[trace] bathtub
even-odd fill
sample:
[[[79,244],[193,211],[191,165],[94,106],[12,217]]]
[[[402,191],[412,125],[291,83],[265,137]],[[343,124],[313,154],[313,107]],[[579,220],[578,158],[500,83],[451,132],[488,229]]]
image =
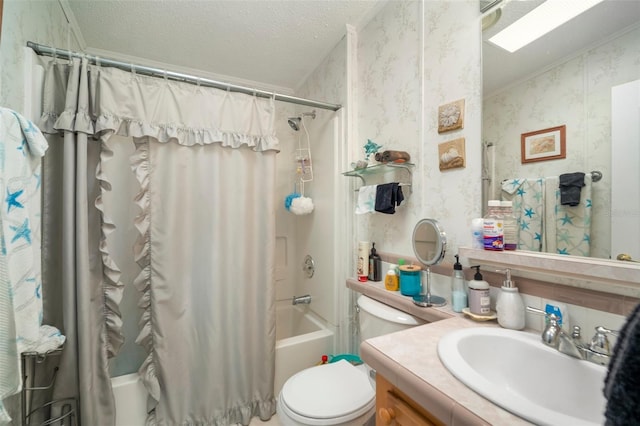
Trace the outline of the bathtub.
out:
[[[274,395],[277,396],[287,379],[296,373],[320,362],[323,354],[331,354],[333,346],[333,332],[325,327],[320,319],[310,311],[308,306],[302,307],[288,304],[276,307],[276,343]]]
[[[147,392],[137,372],[125,375],[111,378],[111,383],[115,400],[116,414],[115,426],[144,426],[146,421]]]
[[[331,354],[333,346],[333,332],[325,327],[320,319],[310,311],[308,306],[302,307],[290,305],[283,305],[276,308],[276,343],[274,396],[278,395],[286,380],[294,374],[319,362],[323,354]],[[116,410],[116,419],[115,426],[145,426],[147,393],[137,373],[111,378],[111,382],[115,400]]]

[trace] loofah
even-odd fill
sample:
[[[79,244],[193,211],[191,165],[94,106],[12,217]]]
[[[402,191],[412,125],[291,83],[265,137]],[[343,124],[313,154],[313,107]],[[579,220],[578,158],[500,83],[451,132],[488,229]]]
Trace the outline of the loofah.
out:
[[[298,193],[294,192],[286,196],[284,205],[287,210],[290,210],[292,203],[293,200],[300,197],[301,195]]]
[[[314,205],[312,199],[306,197],[300,196],[292,200],[291,205],[289,210],[293,213],[297,215],[303,215],[311,213],[314,209]]]

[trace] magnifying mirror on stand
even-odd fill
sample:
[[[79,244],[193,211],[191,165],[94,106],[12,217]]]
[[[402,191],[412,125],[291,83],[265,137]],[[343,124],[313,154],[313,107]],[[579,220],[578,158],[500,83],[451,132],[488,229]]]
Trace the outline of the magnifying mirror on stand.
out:
[[[431,277],[430,266],[438,264],[444,259],[446,248],[446,235],[437,221],[433,219],[422,219],[417,224],[414,229],[412,238],[414,254],[420,263],[425,266],[425,281],[422,287],[422,294],[413,297],[414,304],[424,307],[439,307],[446,305],[446,299],[442,297],[431,294]]]

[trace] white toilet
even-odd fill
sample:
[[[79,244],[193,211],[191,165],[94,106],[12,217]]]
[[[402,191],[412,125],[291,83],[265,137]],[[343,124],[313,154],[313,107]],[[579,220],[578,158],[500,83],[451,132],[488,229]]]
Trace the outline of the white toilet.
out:
[[[344,360],[336,362],[308,368],[290,377],[285,383],[278,397],[277,413],[282,425],[320,425],[361,426],[367,423],[375,424],[375,381],[369,373],[371,369],[365,364],[355,366]],[[360,339],[364,340],[426,323],[410,315],[362,295],[357,300],[359,311]]]

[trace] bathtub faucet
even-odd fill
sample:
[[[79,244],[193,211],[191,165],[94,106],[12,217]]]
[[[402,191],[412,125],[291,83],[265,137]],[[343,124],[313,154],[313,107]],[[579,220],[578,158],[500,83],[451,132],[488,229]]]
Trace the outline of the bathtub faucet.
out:
[[[299,297],[294,296],[292,299],[292,303],[293,305],[302,304],[310,304],[311,302],[311,295],[307,295],[309,294],[302,296],[297,296]]]

